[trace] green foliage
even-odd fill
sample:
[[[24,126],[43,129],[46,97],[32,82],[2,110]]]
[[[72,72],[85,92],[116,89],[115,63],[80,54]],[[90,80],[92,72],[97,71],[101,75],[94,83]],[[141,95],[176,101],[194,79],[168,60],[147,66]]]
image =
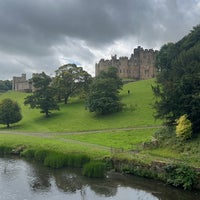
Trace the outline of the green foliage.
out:
[[[110,67],[107,72],[103,71],[94,79],[92,84],[91,85],[88,97],[87,103],[87,107],[88,107],[90,112],[94,112],[97,114],[103,115],[112,113],[117,112],[118,112],[122,109],[122,105],[120,101],[119,94],[119,90],[121,89],[122,85],[122,81],[117,75],[117,69],[112,67]]]
[[[54,151],[53,151],[50,149],[42,148],[38,149],[28,148],[29,149],[25,149],[20,155],[25,158],[28,159],[35,160],[42,163],[46,166],[51,167],[49,168],[54,168],[71,167],[81,168],[85,164],[89,162],[90,160],[90,156],[86,154],[80,153],[70,153],[72,152],[65,153]],[[0,153],[2,148],[2,152],[5,152],[4,147],[5,146],[0,146]]]
[[[0,146],[0,155],[7,155],[11,153],[12,149],[11,147],[5,146]]]
[[[91,162],[90,162],[86,164],[85,164],[82,171],[83,175],[91,178],[101,178],[105,176],[105,164],[101,162],[95,161]]]
[[[176,136],[182,140],[183,141],[188,139],[191,138],[192,132],[192,122],[191,124],[190,120],[187,119],[187,115],[183,115],[175,122],[177,122],[176,131]]]
[[[45,159],[48,154],[48,151],[44,150],[36,150],[34,154],[34,158],[35,160],[40,162],[44,162]]]
[[[88,91],[89,83],[90,85],[92,79],[91,75],[84,71],[82,67],[78,67],[74,64],[67,64],[58,68],[58,70],[56,70],[56,75],[53,81],[53,85],[56,90],[56,95],[59,101],[60,100],[64,99],[64,103],[67,104],[68,100],[68,98],[73,96],[77,94],[82,94],[80,95],[84,96],[83,93],[85,93]]]
[[[166,173],[167,183],[172,185],[176,187],[182,187],[186,190],[191,190],[196,183],[197,185],[198,176],[197,172],[192,168],[188,166],[184,165],[170,165],[165,168]]]
[[[172,125],[181,115],[187,114],[188,118],[192,124],[192,128],[194,133],[198,133],[200,130],[200,99],[199,95],[200,89],[200,56],[200,25],[193,29],[193,31],[178,42],[174,44],[170,43],[163,46],[158,54],[157,59],[157,66],[159,72],[157,78],[157,85],[153,87],[153,92],[157,98],[155,103],[155,107],[157,111],[156,117],[161,119],[165,119],[166,123]]]
[[[0,80],[0,92],[5,92],[9,90],[12,90],[12,81],[8,80],[2,81],[4,80]]]
[[[30,159],[28,160],[34,159],[35,154],[36,150],[34,149],[26,149],[22,152],[21,153],[20,155],[25,158]]]
[[[35,108],[39,108],[41,111],[41,113],[45,113],[46,117],[48,117],[50,113],[50,110],[59,110],[59,107],[57,103],[54,98],[55,93],[55,89],[51,86],[51,78],[43,72],[39,74],[35,74],[32,79],[35,90],[32,95],[26,97],[24,103],[25,105],[29,104],[32,109]]]
[[[6,127],[9,128],[10,126],[10,124],[18,122],[22,119],[21,111],[20,107],[17,102],[16,102],[11,99],[7,98],[3,100],[0,103],[0,124],[4,124],[8,126]]]
[[[44,165],[49,167],[52,168],[56,169],[61,168],[68,165],[65,163],[67,162],[66,157],[67,156],[61,153],[50,153],[44,160]]]

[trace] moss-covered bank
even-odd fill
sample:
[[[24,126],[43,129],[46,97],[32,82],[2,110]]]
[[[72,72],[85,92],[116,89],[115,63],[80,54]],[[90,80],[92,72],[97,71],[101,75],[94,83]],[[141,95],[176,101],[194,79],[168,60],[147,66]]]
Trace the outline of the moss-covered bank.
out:
[[[154,161],[149,164],[143,163],[141,161],[135,160],[130,160],[124,159],[114,158],[112,159],[113,167],[116,171],[123,173],[126,173],[153,179],[160,180],[168,184],[172,185],[176,187],[181,187],[186,190],[196,189],[200,189],[200,168],[194,168],[189,166],[185,164],[169,163],[157,161]]]

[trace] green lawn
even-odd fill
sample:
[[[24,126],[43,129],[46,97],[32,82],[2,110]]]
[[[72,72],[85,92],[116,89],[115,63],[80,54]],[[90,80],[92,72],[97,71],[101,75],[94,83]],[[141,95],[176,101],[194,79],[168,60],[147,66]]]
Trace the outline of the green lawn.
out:
[[[60,104],[60,111],[54,111],[50,118],[46,118],[41,114],[39,110],[35,109],[31,109],[27,106],[22,105],[27,94],[16,92],[9,92],[4,94],[0,96],[0,99],[7,98],[11,98],[15,100],[21,105],[22,111],[23,119],[18,123],[13,126],[11,130],[34,132],[62,132],[81,131],[106,129],[121,128],[131,127],[152,126],[156,126],[160,124],[160,121],[155,121],[153,115],[152,103],[153,97],[151,86],[154,80],[148,80],[136,82],[125,84],[123,89],[121,93],[122,102],[126,104],[128,107],[121,112],[106,116],[96,116],[92,113],[85,109],[84,102],[78,99],[71,99],[67,105]],[[4,129],[4,125],[0,125],[0,129]],[[132,91],[128,94],[128,90]]]
[[[57,138],[61,138],[77,140],[78,141],[101,145],[104,146],[111,148],[122,148],[125,150],[133,150],[138,149],[143,142],[151,141],[152,136],[156,129],[138,129],[134,130],[120,130],[108,132],[90,133],[84,134],[86,133],[66,134],[65,134],[57,136]]]

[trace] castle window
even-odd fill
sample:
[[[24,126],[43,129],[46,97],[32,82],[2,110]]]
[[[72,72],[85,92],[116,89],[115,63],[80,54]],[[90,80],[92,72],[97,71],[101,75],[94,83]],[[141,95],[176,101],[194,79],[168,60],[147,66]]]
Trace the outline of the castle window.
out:
[[[149,70],[145,70],[145,75],[149,74]]]

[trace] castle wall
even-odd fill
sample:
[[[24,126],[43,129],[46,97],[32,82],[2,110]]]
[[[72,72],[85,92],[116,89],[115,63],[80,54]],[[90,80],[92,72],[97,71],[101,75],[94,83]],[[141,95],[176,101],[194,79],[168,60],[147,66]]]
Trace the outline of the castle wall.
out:
[[[22,76],[20,77],[13,77],[12,84],[12,90],[16,91],[25,92],[31,92],[32,90],[32,83],[31,85],[27,79],[26,81],[26,74],[22,74]]]
[[[120,57],[118,60],[116,56],[111,56],[111,60],[107,60],[101,59],[95,66],[95,76],[97,76],[101,71],[106,70],[110,67],[112,66],[117,68],[118,70],[118,74],[120,78],[127,78],[136,80],[140,80],[147,79],[155,77],[156,73],[155,64],[155,58],[157,53],[158,52],[151,49],[145,49],[145,50],[139,46],[138,48],[134,49],[134,53],[132,54],[131,55],[130,59],[127,57]]]

